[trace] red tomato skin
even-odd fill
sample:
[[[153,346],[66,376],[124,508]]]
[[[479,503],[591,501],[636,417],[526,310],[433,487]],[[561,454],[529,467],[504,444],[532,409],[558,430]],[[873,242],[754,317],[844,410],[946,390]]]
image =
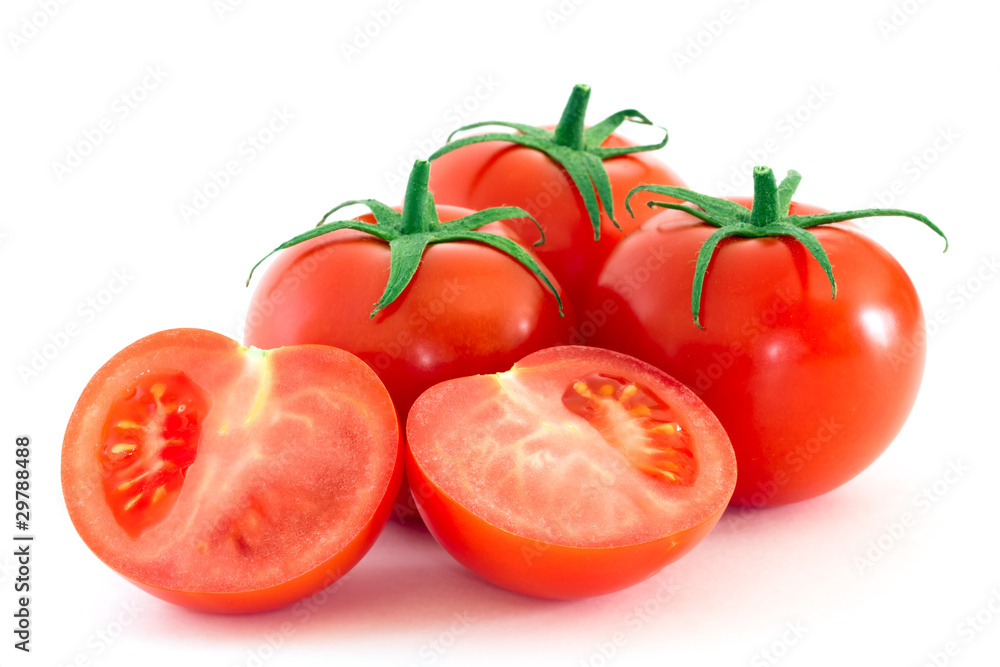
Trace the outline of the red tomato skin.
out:
[[[406,455],[406,471],[417,507],[424,522],[435,539],[460,563],[492,583],[522,594],[549,599],[576,599],[612,593],[643,581],[659,572],[664,566],[686,554],[711,531],[723,513],[725,507],[697,526],[646,543],[614,548],[584,548],[553,544],[519,536],[491,524],[472,513],[430,481],[408,449]]]
[[[388,484],[371,517],[348,543],[328,559],[277,585],[262,589],[233,592],[211,592],[160,587],[143,582],[120,571],[102,551],[101,540],[97,535],[112,519],[102,519],[101,514],[111,515],[91,508],[101,492],[84,488],[91,481],[81,468],[81,460],[89,460],[93,454],[88,451],[73,452],[75,443],[86,441],[95,419],[103,421],[110,399],[120,391],[121,383],[132,377],[132,358],[158,359],[162,351],[173,346],[182,346],[192,354],[212,359],[213,363],[200,369],[199,380],[206,385],[228,386],[244,372],[243,348],[235,341],[214,332],[196,329],[172,329],[149,335],[123,349],[105,363],[88,383],[77,402],[66,429],[61,465],[62,489],[73,524],[88,547],[122,577],[149,593],[168,602],[198,611],[235,614],[256,613],[280,608],[322,590],[347,573],[371,547],[385,525],[401,487],[404,470],[401,429],[398,416],[391,415],[396,427],[396,453]],[[291,354],[306,356],[313,354],[327,361],[332,357],[348,357],[349,373],[370,377],[374,400],[369,405],[375,415],[389,415],[377,409],[392,410],[388,393],[374,378],[367,366],[342,351],[318,346],[301,346],[272,352],[273,358]],[[282,377],[291,377],[294,372],[285,372]]]
[[[659,210],[647,207],[644,203],[651,198],[641,193],[634,198],[632,205],[635,219],[628,215],[623,204],[625,197],[634,186],[652,183],[687,187],[677,174],[648,151],[609,158],[603,161],[611,183],[615,218],[622,227],[621,231],[615,228],[603,207],[600,212],[601,228],[600,240],[595,243],[593,228],[582,198],[566,171],[547,155],[534,149],[506,142],[496,141],[469,145],[442,156],[432,163],[430,186],[438,202],[476,209],[502,205],[519,206],[535,217],[545,232],[545,242],[533,249],[556,277],[578,310],[598,270],[618,242]],[[536,243],[540,237],[534,223],[527,219],[505,222],[528,243]],[[604,143],[605,148],[635,145],[614,133]]]
[[[898,261],[849,222],[811,228],[829,255],[839,289],[834,300],[826,274],[801,244],[784,237],[761,239],[732,238],[721,241],[705,276],[701,310],[702,331],[694,324],[691,312],[691,289],[698,250],[715,228],[683,212],[665,210],[619,246],[607,262],[588,301],[588,310],[602,310],[607,316],[607,326],[598,327],[590,343],[624,352],[656,365],[691,387],[719,417],[737,452],[739,476],[731,504],[761,507],[795,502],[818,496],[842,485],[870,465],[895,438],[914,404],[924,367],[925,335],[923,314],[915,288]],[[793,203],[791,214],[808,215],[825,211],[816,207]],[[750,198],[733,198],[746,207]]]
[[[389,244],[359,232],[343,230],[319,237],[282,251],[263,275],[251,301],[245,333],[245,343],[264,349],[309,343],[331,345],[355,354],[373,368],[387,388],[401,417],[420,393],[434,384],[454,377],[505,370],[529,352],[566,342],[574,322],[572,308],[564,298],[565,317],[560,318],[554,295],[528,269],[495,249],[471,241],[429,245],[414,278],[401,296],[372,319],[368,316],[385,287],[389,271]],[[474,212],[450,206],[437,206],[442,223]],[[481,229],[517,239],[495,222]],[[373,221],[368,214],[359,219]]]

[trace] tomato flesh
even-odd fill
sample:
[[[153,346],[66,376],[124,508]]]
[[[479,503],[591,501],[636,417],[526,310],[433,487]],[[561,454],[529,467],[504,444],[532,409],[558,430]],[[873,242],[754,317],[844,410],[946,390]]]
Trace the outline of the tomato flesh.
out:
[[[608,350],[560,346],[529,355],[508,372],[449,380],[428,390],[414,404],[406,425],[409,448],[407,471],[418,507],[431,532],[458,560],[486,578],[507,588],[543,597],[567,598],[608,593],[646,578],[693,547],[717,521],[735,486],[735,456],[720,423],[693,393],[652,366]],[[526,559],[525,550],[538,556]]]
[[[367,551],[386,522],[402,478],[400,432],[389,394],[373,372],[355,356],[327,346],[298,346],[265,352],[241,347],[235,341],[211,332],[182,329],[156,333],[124,349],[104,366],[87,385],[70,420],[64,441],[62,468],[64,497],[75,527],[92,551],[113,569],[155,595],[186,606],[210,611],[249,612],[275,608],[299,599],[338,579]]]

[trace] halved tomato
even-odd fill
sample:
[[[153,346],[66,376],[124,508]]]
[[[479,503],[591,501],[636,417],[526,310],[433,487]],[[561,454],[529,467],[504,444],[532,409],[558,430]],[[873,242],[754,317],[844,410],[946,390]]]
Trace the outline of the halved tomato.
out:
[[[729,439],[716,417],[692,391],[653,366],[618,352],[566,345],[529,354],[507,372],[461,378],[437,384],[419,397],[407,417],[407,473],[418,509],[432,534],[456,559],[486,579],[511,590],[546,598],[577,598],[613,592],[650,577],[694,547],[718,521],[736,487],[736,461]]]
[[[402,478],[400,428],[387,391],[372,370],[356,356],[329,346],[307,345],[266,351],[243,347],[225,336],[193,328],[158,332],[126,347],[105,364],[86,386],[69,421],[62,450],[62,486],[71,520],[90,549],[109,566],[155,596],[197,610],[251,613],[283,606],[329,585],[349,570],[368,550],[386,522]]]

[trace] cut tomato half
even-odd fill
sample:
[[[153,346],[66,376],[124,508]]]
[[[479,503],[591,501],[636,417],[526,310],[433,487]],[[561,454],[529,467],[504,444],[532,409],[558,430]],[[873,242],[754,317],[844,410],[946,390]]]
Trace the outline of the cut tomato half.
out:
[[[70,517],[89,548],[114,570],[160,598],[199,610],[249,613],[283,606],[325,587],[347,572],[370,547],[385,524],[402,480],[401,431],[388,393],[372,370],[356,356],[329,346],[307,345],[264,351],[243,347],[227,337],[203,330],[179,329],[153,334],[123,349],[101,368],[85,388],[70,419],[62,450],[62,485]]]
[[[466,377],[437,384],[418,398],[407,418],[407,473],[420,514],[436,539],[459,561],[491,582],[515,591],[546,598],[574,598],[610,593],[648,578],[690,550],[718,521],[736,486],[736,462],[731,444],[718,420],[693,392],[655,367],[622,354],[600,349],[567,345],[530,354],[504,373]]]

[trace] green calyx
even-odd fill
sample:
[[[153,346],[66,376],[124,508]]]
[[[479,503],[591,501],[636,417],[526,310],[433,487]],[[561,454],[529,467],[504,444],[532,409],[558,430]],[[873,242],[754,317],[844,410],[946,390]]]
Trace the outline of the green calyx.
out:
[[[538,224],[530,214],[518,207],[499,207],[486,209],[461,218],[442,223],[438,217],[433,195],[429,190],[429,161],[417,160],[409,177],[401,213],[374,199],[346,201],[327,212],[315,228],[293,238],[274,249],[254,265],[247,280],[248,286],[253,273],[262,262],[275,253],[316,237],[342,229],[351,229],[372,235],[388,243],[390,250],[390,272],[385,289],[370,315],[371,319],[401,295],[414,276],[426,247],[431,244],[458,241],[472,241],[486,244],[508,255],[523,265],[545,284],[555,297],[562,317],[563,306],[558,292],[534,258],[517,243],[505,237],[477,230],[488,223],[517,218],[529,218]],[[327,221],[329,217],[340,209],[353,204],[361,204],[369,208],[377,222],[372,223],[356,220]]]
[[[647,125],[653,124],[645,115],[633,109],[619,111],[594,126],[586,128],[584,122],[591,90],[589,86],[581,84],[574,87],[559,123],[553,131],[525,124],[497,121],[478,122],[459,128],[448,137],[447,143],[429,157],[432,161],[452,151],[471,144],[492,141],[508,141],[544,152],[566,170],[584,201],[596,240],[600,239],[600,208],[604,209],[617,229],[621,229],[614,217],[614,207],[610,181],[602,160],[615,156],[659,149],[666,145],[668,138],[665,128],[663,139],[655,144],[620,147],[601,147],[602,143],[620,126],[626,121]],[[491,125],[509,127],[519,132],[491,132],[452,140],[457,133],[476,128]]]
[[[697,257],[692,292],[691,308],[695,323],[700,329],[700,305],[706,271],[719,242],[729,237],[759,238],[781,236],[789,236],[803,244],[822,267],[828,278],[832,289],[832,297],[836,299],[837,287],[831,263],[824,249],[815,235],[806,229],[810,227],[861,218],[881,216],[905,216],[922,222],[945,240],[945,252],[948,247],[947,236],[923,214],[897,209],[869,209],[811,215],[789,215],[790,204],[802,176],[792,169],[779,185],[770,167],[758,166],[754,169],[754,201],[750,210],[734,202],[701,194],[687,189],[672,186],[652,185],[639,186],[630,191],[626,198],[626,210],[632,215],[630,203],[632,196],[641,191],[665,195],[695,205],[650,201],[647,205],[683,211],[719,228],[703,244]]]

